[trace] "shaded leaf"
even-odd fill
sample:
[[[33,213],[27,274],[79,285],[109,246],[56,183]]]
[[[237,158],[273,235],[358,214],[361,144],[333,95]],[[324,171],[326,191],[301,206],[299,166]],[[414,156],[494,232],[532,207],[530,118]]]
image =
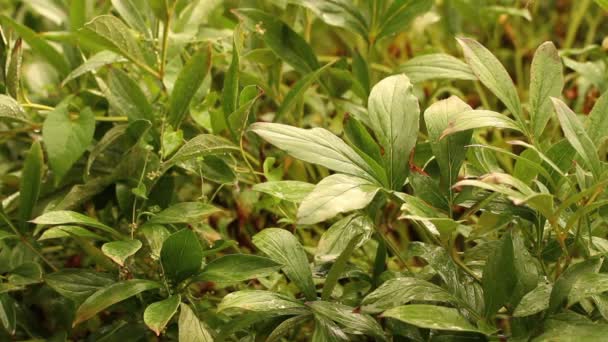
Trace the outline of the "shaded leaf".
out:
[[[221,211],[221,209],[206,203],[198,202],[179,202],[153,216],[147,223],[154,224],[184,223],[198,222],[204,218]]]
[[[276,228],[266,228],[252,238],[253,244],[271,259],[283,266],[283,271],[286,275],[305,295],[308,300],[314,300],[316,297],[316,291],[314,286],[311,272],[306,254],[302,246],[295,237],[287,230]]]
[[[261,256],[240,254],[233,254],[220,257],[214,260],[205,266],[203,270],[196,278],[198,280],[209,281],[217,283],[234,283],[251,279],[262,277],[278,271],[282,265],[270,259]]]
[[[166,276],[176,284],[199,272],[203,261],[203,250],[196,234],[192,231],[188,229],[183,229],[165,238],[161,251],[160,259]]]

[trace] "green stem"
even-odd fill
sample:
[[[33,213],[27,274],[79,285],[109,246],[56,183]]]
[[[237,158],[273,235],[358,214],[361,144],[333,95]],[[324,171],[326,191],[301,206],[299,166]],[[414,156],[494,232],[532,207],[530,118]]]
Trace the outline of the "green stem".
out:
[[[573,2],[571,12],[569,18],[569,23],[567,32],[565,40],[562,48],[567,49],[571,48],[574,42],[577,33],[583,18],[587,11],[591,3],[591,0],[582,0],[579,2]]]

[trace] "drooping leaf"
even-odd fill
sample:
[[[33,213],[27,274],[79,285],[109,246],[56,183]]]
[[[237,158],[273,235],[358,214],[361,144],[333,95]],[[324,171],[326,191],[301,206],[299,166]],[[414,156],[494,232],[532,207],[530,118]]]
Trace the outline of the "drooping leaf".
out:
[[[58,184],[76,162],[83,155],[93,138],[95,127],[95,120],[93,112],[88,108],[83,109],[78,113],[76,118],[68,111],[68,102],[64,102],[52,111],[48,113],[42,129],[43,140],[48,156],[50,167],[54,174],[55,184]]]
[[[121,266],[124,266],[124,263],[127,258],[135,254],[142,246],[141,241],[133,239],[134,240],[128,240],[108,242],[102,245],[101,249],[103,253],[115,262]]]
[[[177,311],[178,308],[181,302],[181,295],[177,294],[158,302],[153,303],[147,306],[144,312],[143,319],[146,325],[159,336],[162,331]]]
[[[31,218],[34,207],[38,200],[42,179],[44,164],[44,159],[42,149],[40,143],[36,141],[32,145],[25,160],[20,181],[20,197],[19,214],[18,214],[21,230],[26,229],[27,223]]]
[[[182,122],[186,117],[190,106],[190,102],[205,78],[211,66],[211,48],[208,46],[196,52],[182,69],[179,74],[173,88],[169,101],[169,112],[167,118],[168,123],[176,129],[180,126]]]
[[[562,64],[557,50],[552,42],[546,42],[539,46],[535,53],[531,66],[530,95],[530,112],[532,129],[535,139],[539,139],[543,131],[553,112],[550,97],[559,97],[563,87],[564,80],[563,79]]]
[[[408,161],[410,153],[415,145],[419,128],[419,120],[420,112],[417,98],[413,95],[413,88],[408,78],[403,75],[396,75],[385,78],[372,88],[368,103],[368,108],[371,126],[384,151],[384,165],[386,170],[390,189],[399,190],[403,185],[409,169]]]
[[[314,189],[309,195],[304,198],[298,209],[297,215],[299,224],[314,224],[331,218],[340,213],[348,212],[366,207],[374,198],[376,194],[380,189],[377,185],[365,179],[342,174],[334,174],[323,179]]]
[[[75,315],[74,326],[91,318],[101,311],[116,303],[120,302],[144,291],[152,290],[161,287],[161,284],[154,281],[139,279],[133,279],[115,283],[100,289],[87,298],[78,308]]]
[[[268,228],[253,236],[253,244],[271,259],[283,266],[283,271],[287,276],[304,294],[308,300],[313,300],[317,297],[307,257],[303,247],[295,237],[287,230],[276,228]]]
[[[221,209],[206,203],[198,202],[179,202],[153,216],[147,223],[154,224],[185,223],[197,222],[204,218],[221,211]]]
[[[236,254],[232,254],[223,256],[214,260],[205,266],[202,272],[197,276],[197,280],[209,281],[217,283],[234,283],[247,280],[265,276],[275,272],[280,269],[283,265],[264,257],[254,255]]]
[[[382,316],[395,319],[423,328],[441,330],[478,332],[478,330],[465,318],[461,315],[457,309],[431,305],[417,304],[411,304],[394,308],[384,312]]]
[[[197,273],[201,267],[203,259],[203,250],[196,234],[192,231],[188,229],[182,229],[165,239],[161,250],[160,259],[166,276],[176,284]]]
[[[465,146],[469,144],[472,135],[472,131],[462,131],[441,139],[443,133],[449,126],[451,117],[459,113],[472,110],[472,108],[457,97],[453,96],[447,99],[437,102],[429,107],[424,113],[424,117],[429,137],[431,148],[439,166],[443,188],[450,191],[452,186],[459,174],[460,169],[465,158]]]
[[[254,132],[272,144],[295,157],[304,161],[320,165],[335,171],[348,174],[370,180],[382,180],[382,175],[377,175],[371,167],[353,150],[340,139],[328,131],[322,128],[304,129],[294,127],[286,125],[271,123],[256,123],[250,126],[250,130]]]
[[[521,123],[522,109],[517,91],[511,78],[501,63],[490,51],[478,42],[472,39],[464,38],[457,39],[463,50],[465,58],[473,72],[482,83],[497,97],[502,101],[516,119]]]
[[[398,71],[406,75],[412,83],[420,83],[428,80],[441,79],[477,80],[477,78],[468,65],[457,58],[446,54],[438,53],[419,56],[413,58],[402,64],[398,67]]]
[[[213,342],[214,339],[209,329],[204,322],[201,321],[187,304],[181,302],[179,320],[178,324],[179,336],[179,342]]]
[[[573,111],[562,101],[555,98],[551,98],[562,129],[567,140],[581,157],[585,164],[596,178],[601,175],[602,167],[596,148],[593,142],[586,132],[583,126]]]

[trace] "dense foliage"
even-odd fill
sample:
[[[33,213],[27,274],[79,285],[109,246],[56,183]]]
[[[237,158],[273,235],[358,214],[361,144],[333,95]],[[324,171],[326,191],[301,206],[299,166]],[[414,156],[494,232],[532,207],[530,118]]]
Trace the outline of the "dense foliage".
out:
[[[149,0],[1,0],[0,11],[0,340],[99,341],[602,341],[608,336],[608,248],[608,89],[606,0]]]

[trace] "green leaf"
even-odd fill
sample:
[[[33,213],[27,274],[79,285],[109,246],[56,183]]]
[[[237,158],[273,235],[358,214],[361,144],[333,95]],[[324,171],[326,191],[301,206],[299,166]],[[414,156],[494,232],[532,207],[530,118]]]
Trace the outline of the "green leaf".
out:
[[[5,293],[0,293],[0,322],[6,331],[11,335],[15,334],[16,330],[17,323],[16,310],[16,305],[14,300],[9,294]]]
[[[222,90],[222,108],[226,118],[237,109],[239,96],[239,58],[239,52],[236,43],[236,35],[240,32],[236,31],[232,46],[232,58],[231,63],[224,77],[224,84]]]
[[[31,221],[32,223],[44,225],[53,225],[76,224],[83,225],[99,229],[105,232],[109,233],[113,236],[121,238],[123,236],[118,231],[94,219],[82,214],[76,212],[64,210],[57,211],[53,211],[45,213]]]
[[[115,283],[117,281],[109,274],[103,273],[91,270],[81,269],[64,269],[57,272],[46,274],[44,277],[46,284],[63,296],[79,303],[83,301],[97,291]]]
[[[89,44],[95,46],[99,46],[107,50],[112,51],[121,55],[147,71],[151,71],[151,69],[147,64],[144,59],[143,53],[130,29],[125,25],[123,21],[111,15],[100,15],[85,24],[83,28],[79,30],[79,37],[82,43]]]
[[[153,303],[147,306],[144,312],[143,319],[146,325],[159,336],[162,331],[177,311],[178,308],[181,302],[181,295],[177,294],[158,302]]]
[[[266,342],[279,342],[283,336],[287,334],[294,329],[300,324],[305,322],[310,319],[310,315],[298,315],[300,316],[295,316],[287,319],[282,322],[273,330],[271,334],[267,336]]]
[[[160,254],[164,241],[171,235],[169,231],[163,225],[146,223],[137,230],[142,234],[148,243],[151,253],[151,257],[156,260],[160,259]]]
[[[314,224],[332,218],[338,214],[364,208],[372,201],[377,193],[381,189],[377,185],[365,179],[342,174],[335,174],[325,178],[319,182],[312,192],[303,200],[298,209],[297,215],[299,224]]]
[[[449,192],[453,184],[457,179],[463,162],[465,158],[465,146],[469,144],[472,136],[472,131],[462,131],[441,139],[442,134],[450,125],[451,118],[459,113],[473,110],[470,106],[457,97],[453,96],[445,100],[439,101],[428,107],[424,114],[424,118],[428,132],[431,148],[439,166],[443,188]]]
[[[608,11],[608,0],[595,0],[595,3],[599,5],[602,8],[607,11]]]
[[[75,236],[90,239],[103,240],[107,240],[107,239],[84,228],[76,226],[55,226],[44,231],[38,239],[38,241],[60,238],[71,237]]]
[[[42,268],[40,264],[36,262],[31,262],[27,261],[14,268],[9,272],[8,282],[15,285],[27,285],[39,283],[42,281]]]
[[[382,175],[377,175],[371,167],[351,148],[340,139],[326,129],[321,128],[305,129],[274,123],[256,123],[250,126],[250,130],[259,135],[267,141],[298,159],[326,167],[332,170],[367,179],[371,181],[378,180],[382,180]]]
[[[282,269],[285,274],[304,294],[308,300],[314,300],[316,297],[316,292],[311,272],[305,250],[293,234],[286,230],[277,228],[267,228],[254,236],[252,240],[254,245],[270,258],[279,264],[284,265]]]
[[[142,16],[143,8],[138,8],[134,2],[130,0],[112,0],[111,3],[114,8],[127,23],[130,26],[135,29],[142,33],[147,37],[153,36],[149,27]]]
[[[532,129],[535,139],[539,139],[553,112],[552,109],[550,97],[559,97],[562,91],[564,81],[562,63],[557,50],[552,42],[546,42],[539,46],[535,53],[531,66],[530,72],[531,76],[529,93],[530,99],[530,112]]]
[[[166,276],[176,284],[199,272],[203,261],[203,252],[202,247],[196,234],[192,231],[188,229],[182,229],[165,239],[161,251],[160,259]]]
[[[440,138],[441,139],[447,136],[455,133],[473,129],[489,127],[510,129],[518,131],[521,131],[518,123],[507,117],[499,113],[487,110],[473,110],[456,113],[458,114],[451,115],[448,126],[443,132]]]
[[[384,312],[381,316],[392,318],[418,327],[437,330],[460,331],[478,332],[478,329],[473,326],[470,322],[461,315],[457,309],[431,305],[417,304],[411,304],[394,308]]]
[[[515,309],[513,313],[513,317],[525,317],[533,315],[542,311],[549,307],[549,302],[552,289],[553,288],[551,284],[539,284],[536,288],[529,292],[522,298],[520,302]]]
[[[577,303],[586,298],[608,291],[608,274],[600,273],[585,273],[578,276],[572,285],[571,289],[568,296],[568,306],[572,306],[573,304]]]
[[[606,91],[597,99],[592,110],[591,110],[585,123],[586,130],[589,137],[597,147],[608,135],[608,118],[605,114],[608,110],[608,91]]]
[[[48,113],[43,125],[42,132],[43,140],[48,156],[49,163],[54,175],[55,184],[58,184],[71,168],[80,158],[84,153],[92,141],[95,128],[95,120],[93,112],[88,108],[82,109],[75,119],[68,110],[68,103],[66,100],[52,111]]]
[[[205,266],[202,272],[197,276],[197,280],[208,281],[216,283],[234,283],[266,276],[275,272],[280,269],[282,265],[270,259],[260,256],[240,254],[233,254],[223,256],[214,260]]]
[[[346,217],[338,221],[322,234],[318,242],[314,258],[316,263],[320,264],[324,263],[333,262],[348,246],[349,242],[359,235],[360,237],[357,247],[363,245],[371,236],[374,231],[374,225],[368,217],[354,214]]]
[[[197,222],[204,218],[221,211],[221,209],[206,203],[198,202],[180,202],[182,203],[177,203],[153,216],[147,223],[154,224],[183,223],[188,223]]]
[[[366,296],[361,303],[363,312],[375,314],[400,305],[406,304],[412,301],[442,302],[449,303],[458,303],[458,299],[442,288],[423,279],[409,278],[397,278],[391,279],[385,282],[379,287]]]
[[[395,0],[392,4],[384,13],[379,22],[379,27],[375,30],[376,34],[376,41],[381,39],[403,31],[413,22],[415,18],[430,10],[433,4],[433,0]]]
[[[341,276],[344,272],[348,262],[351,256],[364,237],[363,233],[355,236],[347,242],[346,246],[341,253],[335,260],[328,273],[325,279],[321,296],[322,300],[330,300],[332,296],[334,289],[338,283]]]
[[[373,336],[380,339],[384,339],[384,333],[382,328],[376,320],[369,315],[355,312],[354,308],[342,304],[323,301],[313,301],[315,302],[308,303],[308,305],[316,315],[335,322],[341,327],[343,331],[349,334]]]
[[[26,227],[28,222],[31,218],[34,207],[38,200],[44,167],[44,158],[41,146],[39,142],[35,141],[32,145],[25,160],[20,181],[19,209],[18,218],[19,216],[20,227],[23,231]]]
[[[458,42],[461,46],[466,60],[473,72],[477,77],[495,96],[499,98],[518,121],[522,124],[522,107],[516,89],[512,80],[508,73],[500,62],[491,52],[478,42],[472,39],[464,38],[457,38]]]
[[[6,86],[8,94],[13,98],[18,99],[21,82],[21,69],[23,54],[22,46],[22,42],[21,37],[15,41],[14,46],[11,52],[10,62],[7,68],[6,75]]]
[[[303,38],[276,16],[261,11],[256,9],[246,8],[241,8],[233,11],[251,30],[255,30],[261,37],[269,48],[280,58],[296,70],[302,74],[308,74],[319,68],[317,59],[312,49]]]
[[[100,289],[87,298],[78,308],[75,315],[73,326],[75,326],[93,317],[98,313],[112,305],[127,299],[142,292],[159,288],[162,286],[159,283],[154,281],[139,279],[133,279],[129,280],[118,282]]]
[[[115,262],[121,266],[124,266],[124,263],[127,258],[135,254],[142,246],[141,241],[133,239],[134,240],[128,240],[108,242],[102,245],[101,249],[103,253]]]
[[[312,342],[345,342],[350,340],[349,336],[344,332],[340,328],[338,325],[331,320],[317,315],[315,318],[315,329],[312,338]]]
[[[562,101],[556,98],[551,98],[563,131],[566,138],[581,157],[584,162],[597,180],[602,172],[602,166],[595,146],[593,142],[586,132],[583,126],[574,112]]]
[[[0,22],[14,30],[22,39],[26,41],[31,48],[37,53],[44,57],[61,75],[67,75],[70,69],[66,59],[65,59],[63,54],[59,52],[38,34],[34,31],[27,27],[18,23],[12,19],[6,16],[0,16]]]
[[[283,315],[306,314],[308,310],[305,305],[285,295],[269,291],[251,290],[243,290],[230,293],[224,297],[217,307],[218,312],[223,312],[227,314],[238,313],[245,311],[264,313],[275,315]]]
[[[420,112],[417,98],[413,95],[413,88],[408,78],[403,75],[394,75],[384,79],[374,86],[371,91],[368,103],[368,108],[371,127],[384,150],[384,164],[389,182],[389,187],[394,190],[399,190],[403,185],[409,170],[408,162],[410,153],[416,143],[419,126],[419,120]]]
[[[17,238],[17,235],[4,231],[0,231],[0,241],[4,240],[5,239],[13,239]]]
[[[362,122],[353,117],[351,117],[344,123],[344,132],[346,140],[368,164],[377,170],[376,173],[381,174],[385,172],[382,168],[383,160],[381,154],[380,146],[377,143]]]
[[[201,321],[187,304],[181,303],[179,320],[178,325],[179,334],[178,339],[181,342],[213,342],[214,338],[205,323]]]
[[[64,86],[69,82],[89,72],[95,71],[104,66],[113,64],[126,62],[128,60],[121,56],[111,51],[104,50],[99,52],[92,56],[79,66],[70,72],[70,73],[62,82],[62,86]]]
[[[532,340],[534,342],[567,341],[602,341],[608,333],[608,324],[601,324],[584,320],[572,322],[564,321],[556,319],[554,320],[551,319],[543,330],[543,333]]]
[[[269,181],[271,182],[258,183],[253,186],[252,190],[264,193],[280,199],[292,202],[299,203],[303,201],[305,197],[313,191],[315,185],[306,182],[296,181]]]
[[[211,47],[209,46],[199,49],[190,59],[185,66],[181,70],[174,84],[169,101],[169,112],[167,117],[168,123],[176,129],[179,127],[189,111],[190,103],[195,94],[203,82],[211,67]]]
[[[406,75],[412,83],[418,83],[430,80],[440,79],[471,80],[477,80],[477,78],[468,65],[459,59],[450,55],[441,53],[418,56],[410,59],[398,67],[398,71]]]
[[[277,121],[290,111],[297,102],[305,93],[312,83],[316,81],[330,66],[334,64],[333,62],[330,62],[303,77],[296,82],[285,96],[280,106],[275,115],[274,121]]]
[[[166,169],[173,165],[180,162],[184,162],[198,157],[202,157],[210,155],[225,154],[235,152],[240,152],[239,147],[228,140],[222,137],[210,134],[201,134],[188,141],[175,153],[171,159],[165,162],[164,167]]]
[[[343,28],[348,31],[357,33],[364,39],[368,39],[368,26],[365,18],[355,4],[348,0],[304,0],[293,2],[309,9],[324,22],[329,25]]]
[[[489,256],[483,271],[482,285],[484,290],[484,298],[486,306],[485,311],[486,317],[492,316],[503,306],[508,305],[515,307],[524,295],[536,287],[538,279],[538,272],[531,256],[527,250],[520,236],[510,231],[504,235],[497,250]]]
[[[137,83],[132,79],[126,73],[119,69],[111,69],[109,76],[108,87],[104,91],[109,102],[121,115],[128,117],[130,121],[141,119],[145,119],[154,122],[153,109],[145,95]]]
[[[0,94],[0,120],[17,121],[26,122],[30,120],[27,115],[23,109],[16,100],[6,95]]]

